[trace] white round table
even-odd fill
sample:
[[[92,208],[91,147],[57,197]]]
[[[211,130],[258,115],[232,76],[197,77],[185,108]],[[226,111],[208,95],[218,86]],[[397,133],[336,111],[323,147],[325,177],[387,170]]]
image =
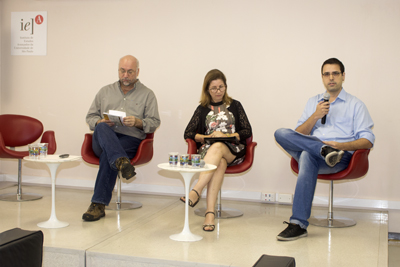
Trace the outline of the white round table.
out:
[[[42,163],[46,163],[50,170],[51,175],[52,187],[52,206],[51,213],[50,217],[48,221],[43,222],[36,224],[40,227],[45,228],[60,228],[65,227],[70,224],[66,222],[59,221],[56,216],[55,205],[55,186],[56,172],[58,168],[61,163],[79,160],[82,157],[78,156],[71,156],[71,155],[67,158],[60,158],[59,155],[47,155],[46,158],[36,159],[32,159],[28,156],[23,158],[24,160],[33,162]]]
[[[179,172],[182,176],[184,180],[185,188],[185,199],[188,200],[189,198],[189,189],[191,180],[196,173],[214,170],[218,167],[211,164],[207,164],[202,168],[193,168],[190,166],[186,168],[176,167],[170,167],[168,163],[163,163],[158,165],[159,168],[170,171]],[[172,235],[171,234],[170,239],[177,241],[199,241],[204,237],[193,234],[190,230],[189,225],[188,206],[189,208],[188,202],[190,201],[186,201],[185,206],[185,218],[184,227],[181,233]]]

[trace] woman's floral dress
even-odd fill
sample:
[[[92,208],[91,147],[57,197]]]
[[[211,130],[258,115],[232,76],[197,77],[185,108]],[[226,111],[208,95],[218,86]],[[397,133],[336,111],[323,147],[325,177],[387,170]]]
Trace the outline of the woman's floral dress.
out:
[[[225,134],[231,134],[235,133],[235,118],[231,112],[227,109],[230,105],[222,104],[218,106],[210,106],[211,111],[207,114],[205,124],[206,122],[206,135],[211,134],[216,131],[219,131]],[[229,166],[240,164],[244,160],[245,152],[245,146],[237,142],[224,142],[228,147],[233,155],[237,156],[234,161],[229,164]],[[198,152],[201,156],[201,158],[204,158],[210,145],[206,143],[199,148]]]

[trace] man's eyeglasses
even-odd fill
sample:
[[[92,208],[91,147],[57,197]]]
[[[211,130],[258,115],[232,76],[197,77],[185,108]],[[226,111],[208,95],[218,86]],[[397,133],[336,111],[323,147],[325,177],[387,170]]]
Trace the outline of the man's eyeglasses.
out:
[[[220,92],[224,92],[226,88],[226,87],[222,85],[218,87],[219,88],[215,87],[209,88],[209,91],[214,93],[218,91],[219,90]]]
[[[341,74],[341,72],[335,72],[329,73],[331,72],[326,72],[322,74],[322,76],[327,78],[331,76],[332,75],[334,77],[339,77]]]
[[[121,68],[120,70],[119,68],[119,71],[122,75],[126,73],[128,73],[128,75],[131,75],[135,73],[136,71],[131,69],[127,71],[126,70]]]

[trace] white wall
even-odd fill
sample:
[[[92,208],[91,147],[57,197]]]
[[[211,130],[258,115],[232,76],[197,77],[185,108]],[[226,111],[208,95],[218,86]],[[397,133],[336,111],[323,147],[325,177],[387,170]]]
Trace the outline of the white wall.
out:
[[[139,167],[137,178],[130,186],[147,190],[177,193],[174,188],[184,191],[179,175],[169,174],[159,170],[157,164],[166,161],[168,152],[173,151],[185,152],[187,147],[183,139],[183,132],[198,102],[203,79],[208,70],[215,68],[222,70],[227,76],[230,95],[242,102],[253,126],[254,140],[258,142],[254,167],[245,174],[226,178],[223,187],[228,196],[253,200],[262,192],[293,193],[296,180],[289,167],[289,158],[274,141],[273,132],[280,127],[294,127],[308,98],[324,90],[320,75],[320,67],[325,58],[336,57],[343,61],[346,67],[345,89],[365,102],[375,123],[376,144],[370,155],[370,170],[366,176],[356,181],[336,184],[335,196],[343,198],[371,200],[374,207],[394,209],[393,214],[400,208],[399,185],[400,158],[398,137],[399,125],[392,100],[400,97],[398,89],[400,27],[400,2],[395,0],[312,1],[278,1],[236,0],[214,1],[152,0],[146,1],[124,0],[1,0],[1,73],[0,112],[30,115],[40,119],[46,128],[56,131],[58,154],[65,153],[79,155],[84,134],[89,131],[85,121],[85,115],[97,91],[103,86],[117,80],[117,65],[120,57],[130,53],[139,58],[141,65],[140,80],[155,91],[158,98],[162,123],[155,136],[155,154],[151,163]],[[48,56],[10,56],[10,28],[11,12],[48,11]],[[65,185],[92,186],[98,168],[82,162],[63,165],[57,175],[59,181]],[[24,162],[23,173],[29,181],[46,182],[49,172],[42,166]],[[1,160],[1,173],[4,180],[16,177],[17,163],[13,160]],[[328,193],[328,184],[319,182],[315,195],[325,197]],[[391,222],[389,230],[400,232],[398,228]]]

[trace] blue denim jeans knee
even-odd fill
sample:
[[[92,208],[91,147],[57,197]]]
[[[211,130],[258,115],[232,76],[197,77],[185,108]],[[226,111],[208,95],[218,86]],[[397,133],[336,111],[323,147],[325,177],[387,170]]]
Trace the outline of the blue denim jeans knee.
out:
[[[344,170],[349,164],[352,154],[346,151],[341,161],[332,168],[327,165],[321,153],[322,147],[326,145],[314,137],[303,135],[293,130],[281,128],[275,132],[275,138],[282,148],[290,154],[299,163],[299,171],[293,200],[292,215],[289,222],[300,225],[304,230],[309,226],[308,219],[310,217],[313,198],[314,196],[317,179],[317,174],[324,174],[335,173]]]
[[[99,169],[96,180],[94,189],[94,193],[91,202],[108,205],[111,199],[116,180],[118,173],[115,163],[116,160],[121,157],[132,158],[135,156],[137,149],[140,144],[141,140],[137,138],[117,133],[109,126],[105,123],[99,123],[96,127],[94,133],[93,132],[92,147],[94,152],[99,158]]]

